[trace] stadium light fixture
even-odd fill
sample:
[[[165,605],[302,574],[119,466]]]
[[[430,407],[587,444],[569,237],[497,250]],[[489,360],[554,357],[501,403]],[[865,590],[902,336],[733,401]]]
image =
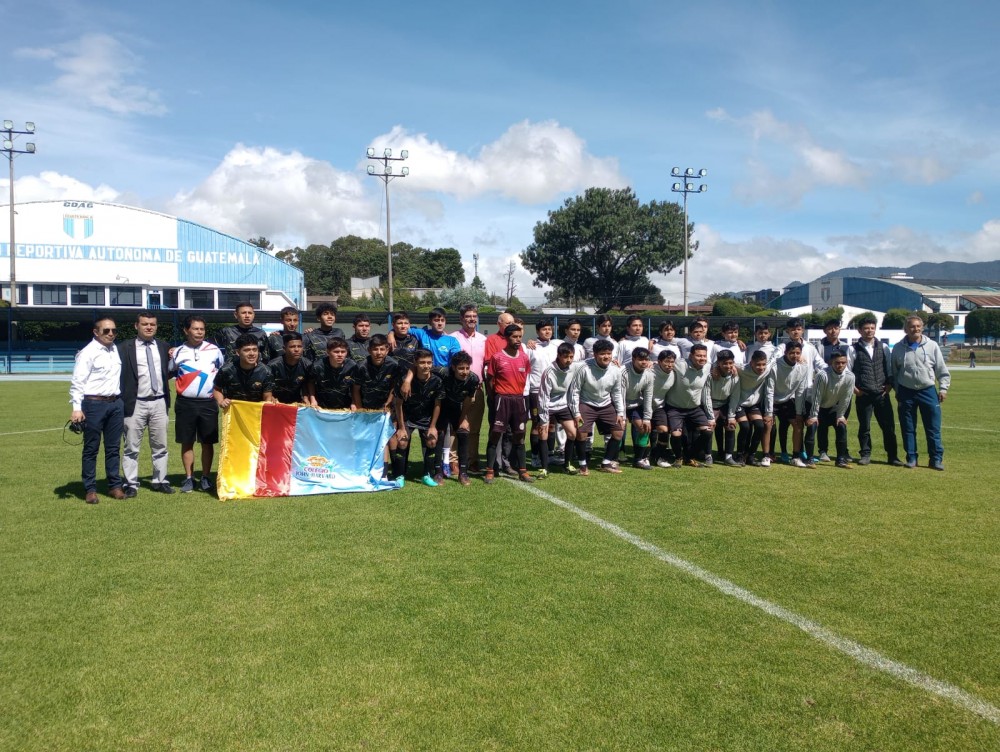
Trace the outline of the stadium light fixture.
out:
[[[9,164],[9,240],[8,248],[9,264],[10,314],[8,318],[8,372],[12,372],[13,343],[15,339],[14,309],[17,305],[16,261],[15,208],[15,181],[14,160],[18,154],[34,154],[36,150],[35,143],[27,143],[24,149],[17,148],[15,143],[18,135],[29,135],[35,133],[35,124],[31,122],[26,123],[24,130],[15,129],[13,121],[4,119],[2,132],[3,138],[3,147],[0,151],[7,157]]]
[[[393,278],[391,233],[391,218],[389,194],[389,182],[396,178],[409,176],[409,168],[404,166],[397,174],[393,174],[393,168],[390,162],[406,160],[409,155],[408,150],[402,149],[398,157],[392,157],[392,148],[384,148],[382,156],[376,156],[375,148],[367,148],[367,155],[368,159],[383,163],[380,171],[375,165],[369,164],[367,168],[367,174],[382,180],[384,184],[386,215],[386,240],[388,263],[388,313],[392,313],[394,309]]]
[[[674,167],[670,173],[676,177],[684,176],[685,180],[684,184],[675,182],[671,187],[672,192],[683,194],[684,232],[683,289],[684,316],[688,316],[688,259],[690,250],[689,241],[687,199],[689,193],[704,193],[707,189],[707,185],[701,182],[707,175],[707,169],[702,168],[698,170],[688,167],[682,173],[679,167]]]

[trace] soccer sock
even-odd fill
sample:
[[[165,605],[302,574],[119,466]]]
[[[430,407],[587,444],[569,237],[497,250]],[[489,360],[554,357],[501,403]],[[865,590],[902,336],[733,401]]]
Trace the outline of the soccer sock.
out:
[[[564,450],[564,458],[565,466],[571,466],[574,462],[576,445],[575,441],[567,441]]]
[[[733,453],[735,448],[736,434],[735,430],[726,430],[724,438],[724,451],[726,456],[731,456]]]
[[[749,439],[751,432],[750,424],[747,422],[740,422],[738,425],[737,450],[740,454],[744,454],[747,452]]]
[[[493,434],[491,434],[487,447],[487,469],[491,471],[495,471],[496,467],[499,438],[495,439],[493,438]]]
[[[552,430],[548,436],[547,443],[548,451],[550,455],[554,452],[556,445],[556,431]]]
[[[468,470],[469,442],[469,431],[458,430],[456,437],[456,446],[459,462],[460,474],[467,474]]]
[[[575,442],[577,455],[579,462],[580,467],[586,467],[588,463],[587,461],[588,457],[588,443],[586,439],[582,440],[578,440]]]
[[[639,445],[640,430],[633,424],[630,425],[630,435],[635,459],[639,459],[641,455],[641,449]],[[624,445],[624,437],[622,442]]]
[[[762,419],[756,419],[752,421],[753,427],[750,439],[750,443],[748,449],[748,454],[752,455],[756,453],[758,445],[761,443],[766,429]]]
[[[671,432],[669,442],[674,455],[675,461],[683,459],[684,453],[684,445],[683,434],[679,436],[674,436]]]
[[[706,431],[701,431],[699,439],[697,443],[700,447],[702,451],[702,458],[707,458],[711,453],[713,437],[713,433],[710,429]]]
[[[549,465],[549,453],[550,451],[548,441],[542,441],[538,440],[538,449],[541,469],[547,470]]]
[[[622,443],[622,439],[617,439],[612,437],[606,446],[604,461],[606,463],[617,461],[620,448]]]
[[[519,472],[526,471],[526,457],[525,448],[522,438],[522,442],[515,445],[514,450],[514,455],[516,468]]]
[[[425,445],[425,457],[429,450],[432,458],[433,470],[431,474],[432,475],[440,469],[448,462],[446,455],[447,449],[443,447],[444,442],[443,439],[445,437],[439,435],[439,439],[434,449],[427,450]]]
[[[433,477],[436,472],[436,461],[438,453],[436,447],[428,447],[422,437],[423,461],[423,474]]]
[[[788,423],[785,421],[781,421],[778,431],[778,436],[780,444],[781,454],[787,454],[787,443]],[[772,446],[774,446],[773,439],[772,441]]]
[[[816,436],[816,426],[805,426],[804,443],[804,448],[805,458],[808,459],[813,456],[815,450]]]
[[[401,446],[392,452],[392,472],[394,478],[400,478],[405,477],[407,461],[407,454],[406,450]]]
[[[541,455],[541,451],[540,446],[541,442],[539,436],[533,433],[530,436],[530,441],[531,451],[534,458],[538,459]]]

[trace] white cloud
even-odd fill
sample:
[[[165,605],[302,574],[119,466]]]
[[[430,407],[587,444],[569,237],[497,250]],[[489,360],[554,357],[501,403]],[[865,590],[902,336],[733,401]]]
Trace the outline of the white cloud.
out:
[[[14,53],[20,58],[51,62],[60,73],[51,85],[53,89],[74,100],[121,115],[135,114],[148,115],[162,115],[168,110],[161,101],[159,92],[134,81],[141,70],[141,59],[113,36],[105,34],[87,34],[72,42],[47,48],[21,48]]]
[[[38,176],[31,175],[15,179],[15,200],[19,203],[31,201],[52,200],[66,200],[114,202],[120,200],[121,195],[119,191],[105,184],[101,184],[95,187],[69,176],[52,171],[42,171]],[[7,188],[10,180],[1,180],[0,184]]]
[[[340,236],[354,234],[370,237],[378,234],[378,206],[364,193],[361,176],[338,170],[328,163],[305,156],[297,151],[285,152],[269,147],[250,147],[239,143],[225,157],[220,165],[199,185],[191,191],[178,193],[168,204],[170,211],[180,217],[201,223],[237,237],[266,236],[278,245],[290,246],[313,242],[327,243]]]
[[[370,146],[381,154],[384,147],[390,147],[397,156],[402,149],[409,150],[410,175],[406,180],[406,190],[438,191],[462,199],[495,194],[528,204],[546,203],[557,199],[560,194],[595,186],[619,188],[627,185],[615,159],[596,157],[587,151],[585,142],[570,129],[551,121],[536,123],[523,121],[513,125],[495,141],[482,147],[476,155],[470,156],[451,150],[424,134],[412,134],[400,125],[371,141]],[[397,170],[401,165],[397,162],[393,166]]]
[[[731,123],[749,132],[753,141],[753,151],[747,158],[747,172],[752,176],[748,179],[734,184],[733,191],[739,199],[749,204],[773,202],[794,205],[811,192],[821,187],[865,187],[870,177],[869,171],[847,153],[819,144],[807,128],[780,121],[770,110],[759,110],[741,118],[733,117],[724,108],[716,108],[705,113],[709,119],[724,123]],[[762,150],[768,152],[766,160],[757,155]]]

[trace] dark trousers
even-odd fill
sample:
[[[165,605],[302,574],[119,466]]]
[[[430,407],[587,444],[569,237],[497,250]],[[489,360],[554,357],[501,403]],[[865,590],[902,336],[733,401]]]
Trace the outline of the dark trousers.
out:
[[[819,443],[821,451],[826,451],[828,444],[828,428],[834,427],[837,460],[844,460],[848,459],[847,430],[846,425],[840,425],[837,421],[837,408],[824,408],[820,407],[818,413],[818,421],[817,430]]]
[[[873,413],[883,435],[883,445],[890,462],[898,459],[898,447],[895,432],[895,421],[893,408],[889,394],[861,392],[856,398],[858,426],[858,437],[860,448],[860,456],[869,457],[872,451],[871,428],[871,420]]]
[[[86,492],[96,491],[96,471],[97,457],[103,436],[105,460],[105,472],[109,489],[123,486],[120,471],[120,448],[124,422],[124,405],[121,399],[109,402],[84,399],[81,407],[85,417],[84,438],[82,458],[82,479]]]

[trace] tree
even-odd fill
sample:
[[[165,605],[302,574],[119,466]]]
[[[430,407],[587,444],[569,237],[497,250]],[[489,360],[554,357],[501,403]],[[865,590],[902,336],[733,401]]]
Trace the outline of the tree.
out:
[[[937,312],[929,314],[925,322],[926,326],[929,328],[948,332],[953,331],[956,325],[956,321],[954,317],[946,313]]]
[[[977,308],[970,312],[966,320],[965,330],[967,337],[974,337],[977,341],[988,338],[997,339],[1000,335],[1000,309],[992,308]]]
[[[268,252],[273,251],[274,247],[273,243],[269,239],[264,236],[251,237],[247,242]]]
[[[491,305],[490,297],[485,290],[471,286],[467,287],[458,287],[444,290],[438,297],[439,304],[448,310],[452,311],[456,311],[463,305],[469,303],[473,303],[479,306]]]
[[[515,280],[515,276],[517,269],[517,263],[513,260],[509,262],[508,268],[505,274],[506,286],[506,304],[509,308],[511,299],[513,298],[517,289],[517,285]]]
[[[878,318],[874,312],[870,311],[867,311],[854,315],[847,324],[847,328],[857,330],[859,327],[861,319],[865,318],[874,317],[877,322]]]
[[[843,321],[844,309],[838,305],[829,309],[817,311],[807,314],[803,318],[805,319],[807,328],[822,328],[827,320],[836,319],[839,321]]]
[[[471,283],[471,287],[478,290],[485,291],[486,287],[485,285],[477,274],[474,277]]]
[[[918,315],[926,324],[927,314],[921,311],[911,311],[904,308],[892,308],[888,310],[883,318],[882,328],[887,329],[903,329],[904,327],[906,318],[911,315]]]
[[[424,249],[421,255],[422,267],[424,276],[422,287],[438,287],[451,288],[463,284],[465,280],[465,275],[460,252],[453,248],[442,248],[431,251]]]
[[[648,276],[652,273],[667,273],[683,262],[683,217],[678,204],[655,202],[641,205],[631,189],[589,188],[583,196],[568,199],[562,208],[549,212],[547,221],[537,223],[534,229],[534,242],[520,254],[522,265],[535,276],[534,286],[558,285],[572,298],[590,298],[597,301],[598,313],[642,301],[653,286]]]

